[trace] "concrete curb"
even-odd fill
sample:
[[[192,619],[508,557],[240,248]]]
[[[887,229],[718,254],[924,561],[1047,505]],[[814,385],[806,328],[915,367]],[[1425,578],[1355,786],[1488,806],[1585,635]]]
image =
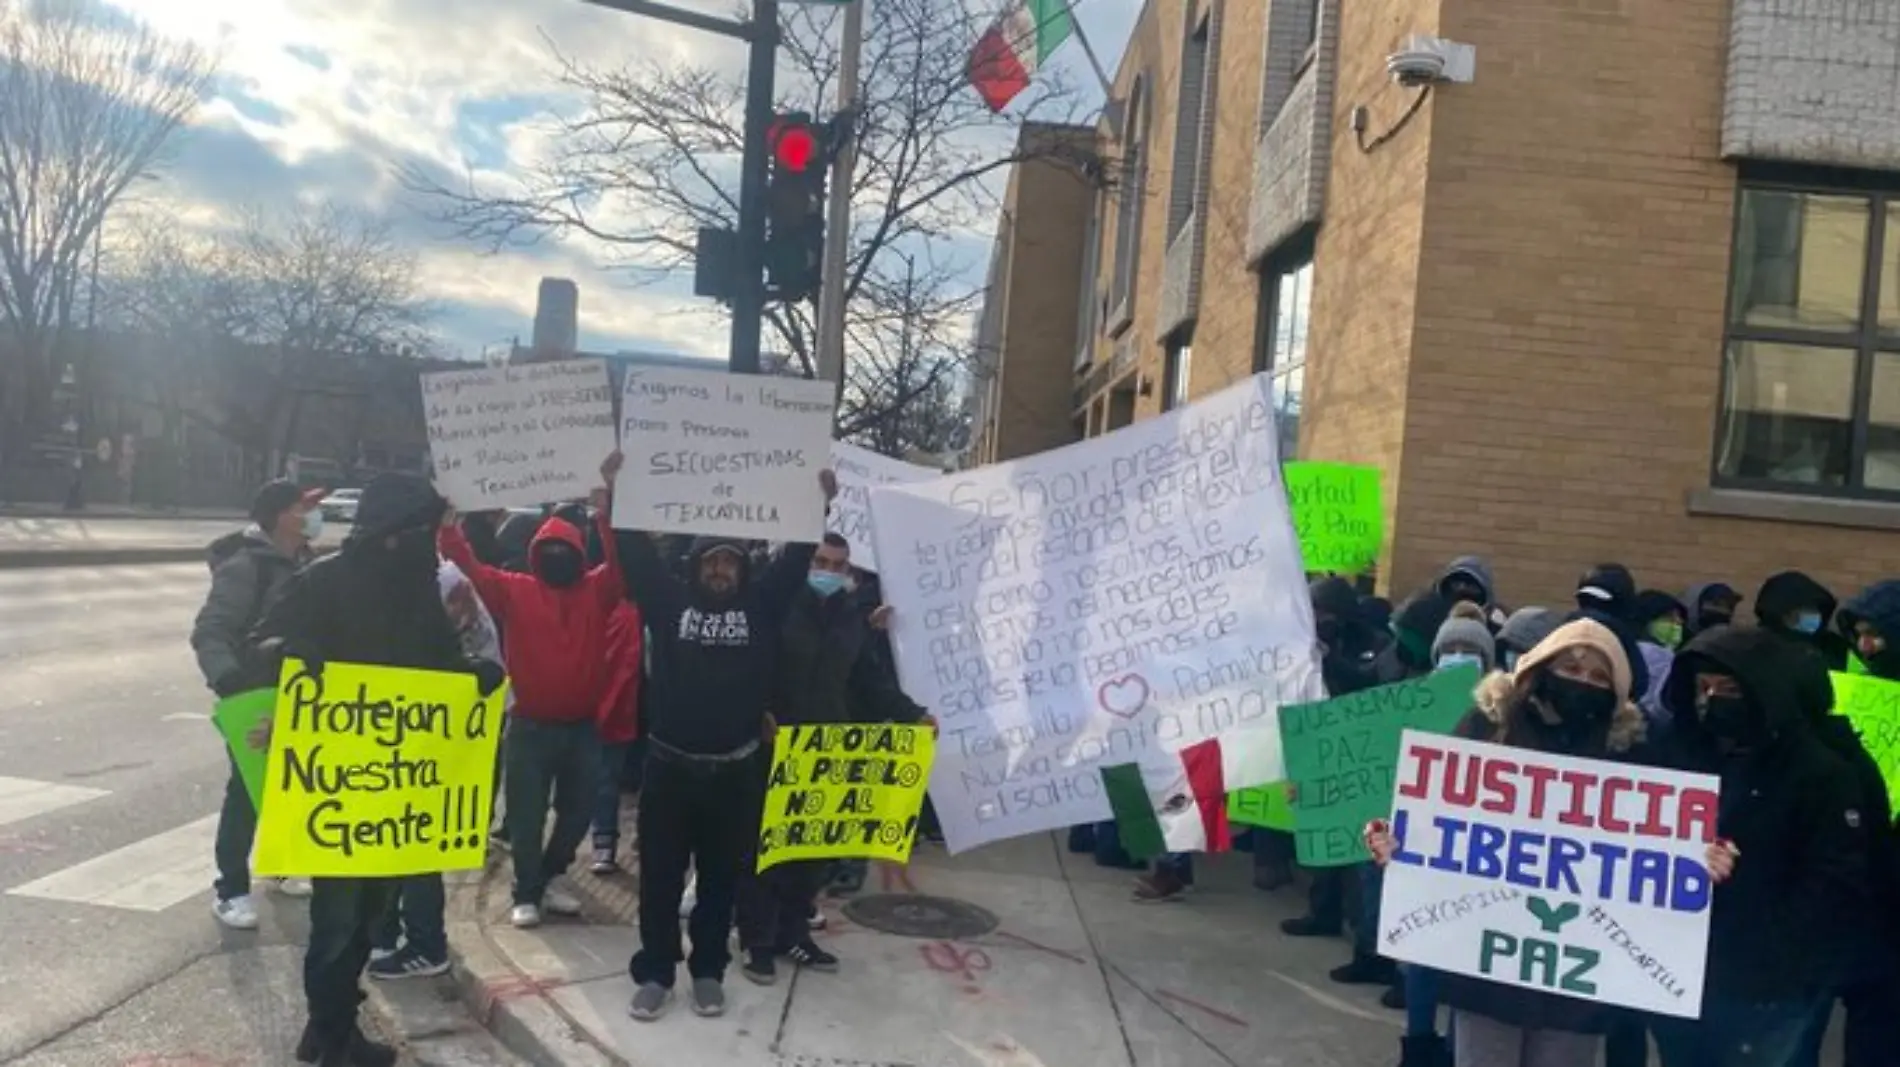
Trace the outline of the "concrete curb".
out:
[[[489,885],[506,872],[499,864],[491,865],[481,883],[451,889],[447,927],[453,980],[462,1000],[475,1018],[502,1046],[535,1067],[633,1067],[632,1063],[602,1045],[546,994],[546,987],[515,966],[494,941],[482,920],[489,910]]]
[[[0,549],[0,569],[13,569],[129,565],[149,565],[194,562],[201,563],[206,560],[206,548],[202,545],[186,547],[38,549],[18,550]]]

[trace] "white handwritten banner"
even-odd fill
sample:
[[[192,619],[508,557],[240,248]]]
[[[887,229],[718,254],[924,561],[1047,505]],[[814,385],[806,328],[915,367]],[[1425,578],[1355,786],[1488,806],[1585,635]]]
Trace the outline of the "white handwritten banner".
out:
[[[1111,817],[1101,772],[1122,764],[1180,767],[1175,753],[1218,738],[1224,789],[1259,785],[1285,777],[1277,724],[1279,706],[1323,697],[1309,598],[1282,488],[1268,385],[1258,377],[1189,407],[1065,448],[924,482],[874,488],[870,504],[885,599],[895,607],[894,644],[904,690],[938,717],[942,730],[931,792],[952,849]]]
[[[876,486],[913,483],[943,476],[941,471],[899,461],[848,443],[834,442],[831,447],[831,466],[837,478],[840,491],[829,516],[828,529],[844,537],[849,542],[853,565],[875,573],[878,569],[871,531],[869,493]]]
[[[613,403],[603,360],[568,360],[533,364],[477,368],[421,375],[421,390],[437,489],[458,508],[469,511],[541,504],[584,498],[599,484],[599,467],[615,446]]]
[[[1392,822],[1401,846],[1382,879],[1380,953],[1387,957],[1512,986],[1688,1018],[1699,1016],[1708,942],[1712,884],[1703,857],[1715,834],[1720,782],[1709,776],[1553,755],[1407,730],[1403,735]]]
[[[811,542],[820,538],[824,524],[824,503],[817,476],[828,464],[836,386],[827,381],[670,368],[633,368],[627,372],[621,410],[620,446],[626,457],[613,503],[616,528],[765,540]]]

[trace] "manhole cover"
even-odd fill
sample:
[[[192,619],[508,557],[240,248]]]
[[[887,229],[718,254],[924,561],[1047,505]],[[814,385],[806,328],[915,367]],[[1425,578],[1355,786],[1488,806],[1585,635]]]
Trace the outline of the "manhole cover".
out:
[[[991,932],[999,926],[998,918],[983,908],[954,899],[910,894],[882,894],[855,898],[842,908],[844,916],[858,925],[893,935],[932,940],[953,940],[978,937]]]

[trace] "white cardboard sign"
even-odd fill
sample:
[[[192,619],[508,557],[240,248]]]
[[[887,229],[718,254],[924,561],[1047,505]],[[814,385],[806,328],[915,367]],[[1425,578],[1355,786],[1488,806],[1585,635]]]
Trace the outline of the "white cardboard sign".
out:
[[[625,529],[777,541],[813,542],[824,529],[824,502],[817,476],[828,465],[836,385],[828,381],[671,368],[632,368],[627,371],[621,409],[620,447],[626,458],[615,491],[614,526]]]
[[[535,505],[585,498],[600,484],[599,467],[616,445],[612,399],[605,363],[599,360],[569,360],[424,374],[420,381],[436,486],[459,510],[471,511]]]
[[[838,480],[839,493],[832,506],[827,529],[844,537],[849,542],[852,563],[862,569],[873,572],[878,570],[871,528],[869,497],[871,490],[881,485],[908,484],[941,477],[943,472],[893,459],[849,443],[835,441],[831,448],[831,466]]]

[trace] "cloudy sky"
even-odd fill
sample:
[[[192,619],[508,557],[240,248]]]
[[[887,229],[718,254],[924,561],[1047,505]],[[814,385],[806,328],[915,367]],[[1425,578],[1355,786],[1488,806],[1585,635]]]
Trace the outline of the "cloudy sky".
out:
[[[550,243],[490,256],[431,227],[417,199],[396,178],[403,165],[422,163],[460,172],[467,166],[498,180],[522,171],[546,150],[546,115],[575,105],[559,96],[552,72],[554,46],[584,64],[610,66],[635,58],[717,63],[742,70],[742,46],[715,37],[566,0],[355,0],[107,0],[166,34],[200,41],[218,57],[220,75],[214,96],[182,139],[161,185],[145,194],[191,225],[217,227],[245,205],[278,210],[297,203],[337,202],[388,220],[419,254],[426,291],[442,310],[435,327],[451,350],[466,355],[529,333],[537,281],[546,274],[573,278],[580,285],[582,346],[599,350],[642,349],[711,355],[724,353],[724,324],[690,293],[690,279],[637,287],[601,268],[602,256],[579,242]],[[1077,16],[1111,72],[1140,7],[1140,0],[1078,0]],[[1071,44],[1058,58],[1080,80],[1091,82],[1083,55]],[[724,15],[733,11],[732,0],[675,0],[676,5]]]

